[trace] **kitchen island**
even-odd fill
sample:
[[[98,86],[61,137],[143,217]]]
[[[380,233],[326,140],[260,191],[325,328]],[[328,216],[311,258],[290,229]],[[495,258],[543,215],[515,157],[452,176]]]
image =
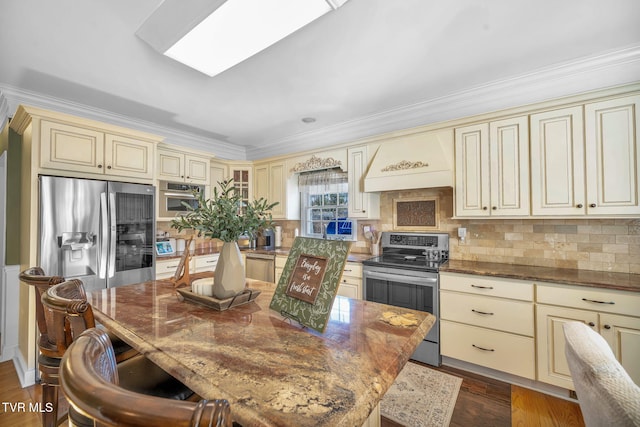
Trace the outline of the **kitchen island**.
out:
[[[90,298],[97,319],[138,350],[206,399],[224,398],[230,401],[234,420],[243,426],[360,426],[365,422],[435,321],[431,314],[337,296],[325,333],[318,333],[280,315],[268,308],[276,284],[247,279],[247,287],[262,291],[255,301],[222,312],[180,299],[171,282],[159,280],[124,286],[91,293]],[[382,319],[388,310],[400,314],[413,313],[418,323],[413,326],[393,326]]]

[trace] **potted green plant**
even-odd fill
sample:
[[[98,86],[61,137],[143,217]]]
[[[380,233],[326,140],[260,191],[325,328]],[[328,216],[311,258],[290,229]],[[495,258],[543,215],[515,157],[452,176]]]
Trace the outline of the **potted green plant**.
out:
[[[213,295],[217,298],[222,299],[232,297],[244,291],[246,282],[240,251],[237,243],[238,237],[244,233],[255,234],[259,229],[271,227],[272,217],[269,211],[279,203],[270,203],[263,198],[246,203],[242,201],[242,196],[233,185],[233,179],[218,182],[219,188],[214,186],[212,198],[207,199],[201,193],[195,194],[198,204],[196,208],[186,204],[187,211],[184,215],[174,218],[171,223],[171,227],[181,231],[185,229],[192,229],[200,236],[223,240],[223,244],[214,275]]]

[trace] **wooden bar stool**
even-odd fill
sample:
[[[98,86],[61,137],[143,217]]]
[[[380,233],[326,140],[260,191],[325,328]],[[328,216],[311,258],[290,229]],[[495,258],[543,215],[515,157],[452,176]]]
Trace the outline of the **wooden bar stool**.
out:
[[[86,294],[81,280],[74,279],[53,285],[42,296],[42,303],[49,334],[54,340],[58,353],[62,357],[78,335],[88,329],[95,328],[95,321],[91,305],[86,299]],[[188,399],[195,394],[179,381],[164,371],[143,355],[139,354],[116,365],[123,379],[122,387],[138,393],[180,400]],[[59,369],[61,358],[51,361],[51,365],[45,365],[43,380],[43,398],[46,385],[47,390],[48,402],[57,402],[59,379]],[[81,424],[82,416],[76,416],[76,424]],[[70,416],[73,414],[70,408]]]
[[[107,334],[97,329],[89,329],[81,334],[69,347],[63,358],[60,371],[60,381],[62,389],[74,411],[71,416],[79,414],[95,421],[96,425],[143,427],[149,426],[164,427],[202,427],[207,426],[232,427],[229,402],[223,399],[211,400],[201,400],[197,402],[172,400],[139,394],[122,388],[119,384],[119,374],[116,365],[113,350]],[[70,418],[72,426],[75,419]]]

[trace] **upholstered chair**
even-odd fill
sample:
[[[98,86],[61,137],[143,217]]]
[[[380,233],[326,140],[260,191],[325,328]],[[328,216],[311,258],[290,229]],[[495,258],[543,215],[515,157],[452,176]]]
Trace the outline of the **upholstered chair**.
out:
[[[640,426],[640,387],[636,385],[618,361],[608,344],[602,336],[583,323],[579,322],[568,322],[563,325],[566,342],[565,353],[573,382],[585,423],[587,427],[613,427]]]

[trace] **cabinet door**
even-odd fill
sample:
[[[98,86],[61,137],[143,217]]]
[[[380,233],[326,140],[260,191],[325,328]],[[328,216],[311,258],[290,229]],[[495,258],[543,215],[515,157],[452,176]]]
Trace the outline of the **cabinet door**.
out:
[[[149,179],[153,178],[154,143],[119,135],[105,134],[105,174]]]
[[[369,160],[367,146],[361,146],[347,149],[348,194],[349,192],[348,207],[348,215],[352,218],[363,218],[372,219],[379,218],[379,193],[368,193],[364,192],[364,180]]]
[[[586,213],[585,195],[584,144],[583,121],[582,107],[572,107],[564,109],[535,114],[530,117],[531,125],[531,189],[532,215],[582,215]]]
[[[228,168],[225,164],[217,162],[210,162],[210,182],[212,189],[216,187],[220,189],[218,183],[228,179]]]
[[[285,161],[280,162],[272,162],[269,166],[269,175],[268,179],[269,185],[269,194],[267,198],[268,202],[270,203],[279,202],[272,210],[272,215],[274,219],[286,219],[287,211],[287,199],[286,174]]]
[[[489,126],[487,123],[455,129],[455,185],[456,216],[489,216],[490,179],[489,170]]]
[[[209,182],[209,174],[210,170],[209,159],[203,157],[188,155],[184,155],[184,161],[185,181],[190,183],[207,185]]]
[[[640,178],[640,148],[638,144],[638,133],[640,129],[640,95],[627,97],[585,105],[586,153],[587,185],[587,213],[592,214],[640,214],[639,192]]]
[[[600,314],[600,334],[607,340],[618,360],[636,384],[640,384],[640,318],[607,314]]]
[[[104,133],[75,126],[42,120],[41,125],[41,168],[59,169],[98,174],[104,174]]]
[[[588,311],[542,305],[536,305],[536,329],[538,374],[536,380],[568,389],[574,388],[565,355],[565,341],[563,329],[563,324],[570,321],[579,321],[587,324],[593,328],[597,328],[598,317],[597,313]]]
[[[254,184],[253,189],[255,199],[263,198],[269,200],[269,164],[258,164],[254,166]]]
[[[529,215],[530,211],[529,204],[529,145],[527,116],[493,122],[489,123],[490,189],[491,216]]]
[[[166,151],[158,150],[158,172],[157,176],[160,179],[177,182],[184,182],[184,160],[185,156],[181,153],[170,151]]]

